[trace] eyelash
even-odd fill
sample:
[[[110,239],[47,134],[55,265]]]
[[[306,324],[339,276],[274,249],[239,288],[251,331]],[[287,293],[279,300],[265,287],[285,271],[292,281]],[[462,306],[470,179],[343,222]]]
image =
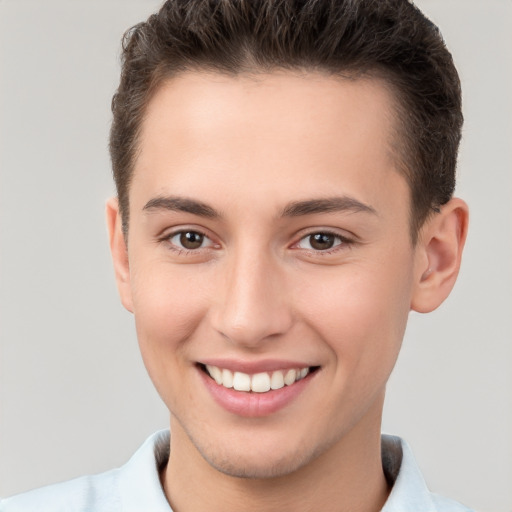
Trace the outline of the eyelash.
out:
[[[175,252],[179,255],[189,256],[198,254],[199,251],[215,246],[215,244],[207,234],[200,230],[196,229],[179,229],[181,230],[174,231],[163,236],[158,239],[158,242],[166,244],[169,249]],[[209,240],[210,244],[204,247],[199,247],[195,249],[189,249],[182,247],[171,241],[176,236],[188,233],[193,233],[202,236],[205,240]]]
[[[201,250],[208,249],[216,245],[207,234],[200,230],[196,229],[181,229],[167,234],[159,238],[157,242],[166,243],[169,249],[175,252],[179,255],[189,256],[198,254]],[[326,229],[324,230],[312,231],[302,236],[299,241],[293,244],[291,248],[295,250],[301,250],[298,244],[316,235],[325,235],[334,238],[338,243],[332,247],[327,249],[301,248],[306,252],[315,256],[326,256],[348,248],[353,245],[354,241],[331,230]],[[189,249],[181,247],[171,240],[179,235],[187,234],[188,233],[193,233],[200,236],[204,239],[210,242],[207,246],[194,249]]]
[[[339,242],[331,248],[322,250],[320,249],[302,249],[313,255],[318,256],[327,256],[342,250],[348,249],[352,245],[353,245],[355,241],[338,233],[327,229],[319,229],[321,230],[312,231],[302,236],[299,241],[294,244],[292,248],[297,248],[300,243],[305,240],[315,235],[325,235],[330,236],[334,238]]]

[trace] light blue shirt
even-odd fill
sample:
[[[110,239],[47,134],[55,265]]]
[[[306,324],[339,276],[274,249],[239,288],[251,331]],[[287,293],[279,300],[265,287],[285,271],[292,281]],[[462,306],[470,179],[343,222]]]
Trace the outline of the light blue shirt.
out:
[[[0,512],[142,512],[172,512],[161,486],[159,476],[159,469],[167,462],[169,446],[169,431],[160,431],[150,437],[123,467],[97,475],[81,477],[70,481],[41,488],[0,501]],[[382,458],[384,471],[387,479],[392,485],[392,490],[381,512],[471,512],[469,509],[458,503],[434,494],[429,491],[407,444],[398,437],[382,435]]]

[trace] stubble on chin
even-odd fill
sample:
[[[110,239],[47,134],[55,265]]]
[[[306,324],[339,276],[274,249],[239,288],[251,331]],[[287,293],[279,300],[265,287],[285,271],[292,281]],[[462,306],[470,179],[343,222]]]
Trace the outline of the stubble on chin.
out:
[[[229,447],[229,439],[224,447],[207,440],[203,442],[197,440],[183,425],[178,419],[181,428],[188,438],[188,442],[192,445],[203,460],[213,469],[223,474],[234,478],[258,480],[264,480],[285,477],[307,466],[332,447],[339,439],[332,440],[328,439],[315,445],[310,438],[303,442],[298,442],[296,446],[287,453],[279,455],[275,451],[266,454],[259,450],[257,444],[253,444],[245,451],[236,452]],[[341,432],[338,438],[342,437]],[[225,434],[228,439],[229,434]]]

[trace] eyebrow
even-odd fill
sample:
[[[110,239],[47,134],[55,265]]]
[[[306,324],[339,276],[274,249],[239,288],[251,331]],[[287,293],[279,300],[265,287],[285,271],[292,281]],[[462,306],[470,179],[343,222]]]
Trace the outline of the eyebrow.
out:
[[[356,213],[358,212],[369,213],[377,215],[376,210],[371,206],[363,203],[356,199],[349,196],[341,196],[339,197],[323,198],[292,202],[285,207],[280,215],[283,217],[295,217],[321,213],[342,212],[347,211]]]
[[[344,211],[370,213],[376,215],[377,213],[375,209],[369,205],[363,203],[356,199],[349,196],[339,196],[341,197],[322,198],[299,201],[292,202],[285,206],[281,213],[280,217],[297,217],[321,213],[344,212]],[[222,217],[219,212],[207,204],[197,200],[175,196],[167,196],[163,197],[156,197],[149,200],[142,209],[146,211],[156,210],[179,211],[193,214],[199,216],[213,219],[217,219]]]
[[[165,197],[157,197],[148,201],[142,209],[147,211],[156,210],[179,211],[189,213],[203,217],[212,218],[219,218],[221,217],[220,213],[210,206],[202,202],[196,200],[173,196],[169,196]]]

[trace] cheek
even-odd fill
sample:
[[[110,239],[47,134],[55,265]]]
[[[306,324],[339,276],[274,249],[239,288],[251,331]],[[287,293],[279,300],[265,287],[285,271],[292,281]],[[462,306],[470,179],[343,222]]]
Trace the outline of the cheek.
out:
[[[356,372],[363,381],[370,376],[373,381],[378,374],[385,380],[391,370],[398,354],[405,329],[409,311],[411,284],[407,262],[403,261],[403,267],[360,264],[337,268],[316,282],[313,296],[303,303],[302,310],[307,312],[308,321],[322,337],[331,350],[341,372]]]
[[[143,359],[150,374],[154,380],[169,373],[169,365],[185,357],[187,344],[186,343],[204,318],[206,309],[205,290],[197,284],[197,279],[193,279],[189,273],[185,270],[177,272],[174,266],[152,262],[150,264],[133,268],[131,278],[133,303],[137,334]],[[180,371],[182,366],[175,370]]]

